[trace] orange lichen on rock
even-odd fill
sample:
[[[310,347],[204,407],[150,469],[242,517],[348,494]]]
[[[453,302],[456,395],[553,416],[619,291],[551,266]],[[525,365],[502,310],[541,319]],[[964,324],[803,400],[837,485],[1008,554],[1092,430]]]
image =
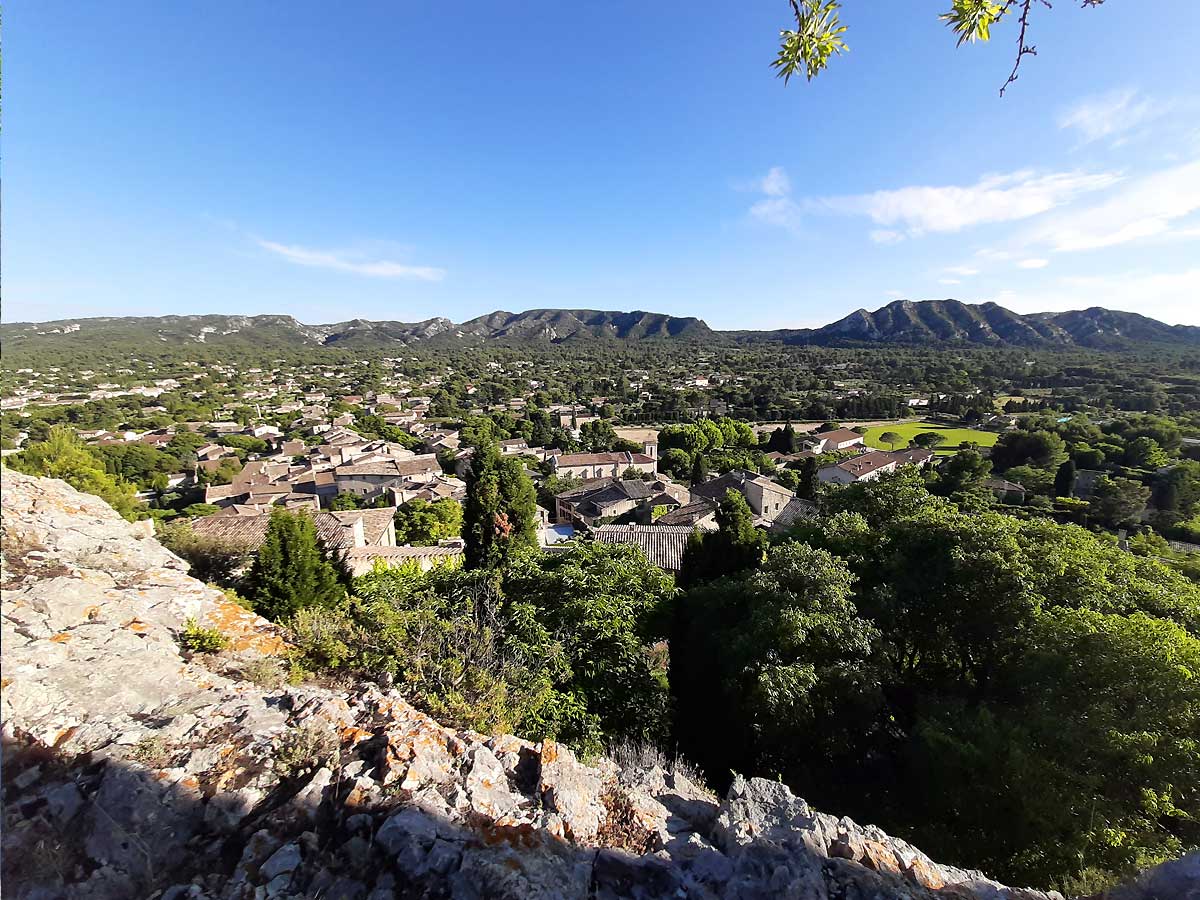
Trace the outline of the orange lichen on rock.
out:
[[[235,651],[253,650],[266,655],[283,655],[291,648],[282,637],[277,628],[257,615],[222,596],[213,596],[213,607],[206,615],[208,622],[230,640],[229,648]]]

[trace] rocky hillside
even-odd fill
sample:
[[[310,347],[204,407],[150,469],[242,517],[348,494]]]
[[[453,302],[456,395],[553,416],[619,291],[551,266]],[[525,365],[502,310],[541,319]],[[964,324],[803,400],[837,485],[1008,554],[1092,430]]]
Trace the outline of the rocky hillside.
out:
[[[956,345],[1013,346],[1033,348],[1075,347],[1105,350],[1125,349],[1144,345],[1200,347],[1200,327],[1170,325],[1133,313],[1094,308],[1058,313],[1017,314],[995,303],[969,304],[949,299],[924,301],[897,300],[871,312],[863,308],[821,328],[745,333],[739,336],[744,341],[780,341],[790,344],[834,345],[847,344],[902,344],[927,346]]]
[[[90,318],[41,323],[7,323],[0,326],[6,354],[24,354],[23,363],[41,348],[99,351],[112,354],[145,354],[161,347],[222,348],[280,352],[300,348],[380,349],[414,345],[457,346],[496,342],[512,345],[609,341],[663,341],[837,345],[844,344],[973,345],[1042,348],[1071,347],[1112,350],[1143,346],[1200,347],[1200,327],[1169,325],[1137,314],[1096,308],[1069,312],[1019,315],[994,303],[969,304],[954,300],[916,301],[898,300],[872,312],[862,309],[821,328],[746,332],[714,331],[701,319],[640,311],[628,312],[588,310],[538,309],[515,313],[498,311],[458,324],[441,317],[413,323],[358,319],[326,325],[305,325],[288,316],[189,316]]]
[[[1006,888],[980,874],[937,864],[913,847],[876,829],[817,812],[776,782],[738,778],[724,799],[715,797],[680,771],[646,762],[622,767],[606,758],[582,763],[563,745],[446,729],[381,685],[287,686],[279,659],[287,645],[273,627],[186,575],[185,566],[137,525],[126,524],[105,504],[62,483],[3,472],[3,829],[3,896],[17,898],[310,898],[368,900],[403,897],[502,898],[927,898],[1047,900],[1054,894]],[[1187,878],[1200,878],[1200,856],[1152,871],[1113,900],[1182,897]],[[192,654],[180,648],[188,620],[226,634],[230,647],[217,654]]]
[[[321,346],[354,349],[384,348],[422,343],[445,344],[475,344],[487,341],[507,343],[554,343],[605,340],[639,341],[656,339],[711,340],[715,334],[699,319],[639,311],[629,312],[586,310],[531,310],[517,313],[497,311],[457,325],[443,317],[413,323],[357,319],[325,325],[306,325],[287,315],[239,316],[218,315],[86,318],[40,323],[5,323],[0,328],[6,354],[46,347],[138,353],[163,345],[206,345],[218,348],[240,348],[278,351]]]

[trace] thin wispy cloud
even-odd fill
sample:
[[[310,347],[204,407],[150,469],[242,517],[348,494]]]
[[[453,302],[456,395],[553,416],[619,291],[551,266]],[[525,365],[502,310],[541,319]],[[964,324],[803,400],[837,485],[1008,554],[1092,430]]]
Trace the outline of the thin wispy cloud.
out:
[[[1092,174],[1073,172],[1038,175],[1028,171],[988,176],[970,186],[913,186],[858,195],[828,198],[815,201],[815,206],[837,213],[866,216],[876,225],[903,230],[910,238],[930,233],[952,233],[977,225],[1026,219],[1048,211],[1082,194],[1112,186],[1119,177],[1111,173]]]
[[[1058,119],[1059,128],[1076,130],[1085,143],[1116,137],[1131,131],[1165,113],[1168,107],[1140,95],[1136,89],[1125,88],[1086,98],[1062,113]]]
[[[758,182],[758,189],[764,196],[750,208],[750,217],[765,223],[795,229],[805,215],[830,215],[863,216],[877,226],[868,234],[875,243],[888,244],[930,233],[954,233],[976,225],[1022,220],[1048,212],[1084,194],[1110,187],[1121,179],[1117,173],[1066,172],[1046,174],[1024,171],[983,177],[974,184],[963,186],[912,186],[863,194],[795,199],[791,183],[785,171],[777,166]]]
[[[293,264],[344,272],[370,277],[432,281],[441,281],[447,273],[444,269],[426,266],[416,266],[390,260],[368,258],[358,253],[343,251],[328,251],[278,243],[262,239],[255,239],[256,244],[263,249]]]
[[[976,275],[980,272],[977,268],[964,265],[950,266],[945,268],[944,272],[954,275],[967,277]]]
[[[1196,223],[1187,219],[1200,210],[1200,159],[1131,180],[1103,202],[1049,217],[1023,236],[1024,244],[1041,244],[1056,252],[1071,252],[1101,249],[1149,238],[1184,237],[1195,228]]]
[[[939,283],[943,285],[958,285],[962,283],[961,280],[953,278],[943,278],[939,279]]]
[[[782,167],[773,167],[760,182],[760,191],[769,196],[785,196],[791,193],[791,184],[790,179]]]
[[[1042,269],[1049,265],[1049,260],[1041,258],[1030,258],[1019,261],[1017,264],[1018,267],[1024,269]]]
[[[1029,291],[1002,291],[995,299],[997,303],[1020,313],[1082,309],[1095,306],[1136,312],[1171,324],[1196,323],[1195,307],[1196,297],[1200,295],[1200,267],[1172,272],[1137,270],[1103,275],[1062,277]]]
[[[801,218],[801,210],[791,197],[791,182],[783,167],[774,167],[754,184],[754,189],[764,195],[763,199],[756,202],[750,209],[749,213],[752,218],[770,225],[791,229],[798,228]]]

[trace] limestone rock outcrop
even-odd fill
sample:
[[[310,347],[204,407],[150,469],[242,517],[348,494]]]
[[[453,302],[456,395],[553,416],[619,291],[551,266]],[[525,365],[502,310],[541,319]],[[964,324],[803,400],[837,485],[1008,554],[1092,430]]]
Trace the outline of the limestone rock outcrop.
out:
[[[137,525],[127,524],[102,502],[62,483],[3,472],[2,685],[4,812],[3,895],[16,898],[323,898],[327,900],[385,900],[399,897],[516,898],[932,898],[1050,900],[1055,894],[1007,888],[980,874],[937,864],[911,845],[868,826],[816,812],[779,782],[738,778],[722,800],[678,771],[580,761],[565,745],[446,729],[395,693],[369,683],[339,689],[284,684],[277,657],[287,646],[273,626],[186,575],[186,566]],[[188,619],[225,632],[232,645],[216,657],[181,651],[178,636]]]

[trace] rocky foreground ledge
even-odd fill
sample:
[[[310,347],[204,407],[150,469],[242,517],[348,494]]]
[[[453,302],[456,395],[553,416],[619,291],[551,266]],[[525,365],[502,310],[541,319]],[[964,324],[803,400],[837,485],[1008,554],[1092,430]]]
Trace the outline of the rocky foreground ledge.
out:
[[[1008,888],[976,872],[936,864],[914,847],[875,828],[813,811],[778,782],[738,778],[722,800],[678,772],[655,766],[584,765],[560,744],[450,730],[374,684],[339,691],[283,685],[274,657],[286,648],[275,628],[187,575],[185,564],[160,546],[143,527],[123,522],[107,505],[60,482],[3,472],[2,685],[4,815],[2,896],[18,898],[323,898],[327,900],[388,900],[399,897],[506,898],[712,898],[1050,900],[1056,893]],[[1161,900],[1200,896],[1200,854],[1156,869],[1110,893],[1112,900]],[[177,636],[188,618],[224,631],[232,645],[216,658],[181,653]]]

